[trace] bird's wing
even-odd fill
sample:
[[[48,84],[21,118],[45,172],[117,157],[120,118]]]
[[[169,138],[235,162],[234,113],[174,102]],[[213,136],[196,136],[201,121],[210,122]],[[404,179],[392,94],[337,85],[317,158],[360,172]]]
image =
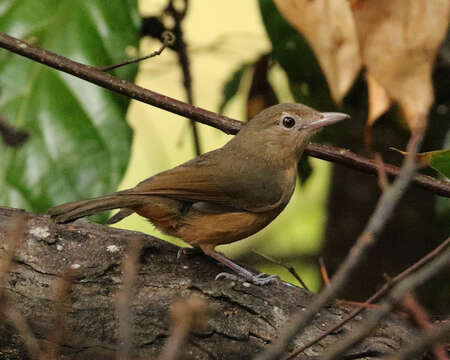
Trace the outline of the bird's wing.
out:
[[[204,209],[205,213],[212,209],[217,209],[216,205],[230,210],[240,211],[263,212],[278,208],[284,200],[282,188],[273,176],[261,184],[260,168],[253,163],[250,170],[244,169],[246,161],[237,160],[226,164],[222,162],[224,154],[220,154],[220,149],[203,155],[170,170],[160,173],[138,184],[135,188],[119,192],[116,194],[151,195],[159,195],[193,203],[199,203],[199,210]]]

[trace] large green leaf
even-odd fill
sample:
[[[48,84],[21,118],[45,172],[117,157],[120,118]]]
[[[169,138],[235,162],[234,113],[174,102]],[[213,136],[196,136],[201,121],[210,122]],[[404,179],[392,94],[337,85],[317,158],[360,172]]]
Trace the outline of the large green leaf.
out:
[[[30,140],[19,149],[7,148],[0,143],[0,204],[26,208],[37,212],[44,211],[51,206],[62,202],[90,197],[110,192],[116,189],[124,173],[129,159],[132,133],[125,118],[129,100],[81,80],[0,49],[0,113],[12,123],[30,133]],[[0,31],[26,40],[36,45],[84,63],[97,66],[117,63],[126,58],[126,46],[138,46],[138,33],[140,22],[137,10],[137,0],[1,0],[0,5]],[[136,66],[128,66],[114,71],[114,74],[128,80],[133,80],[137,70]]]
[[[302,37],[300,33],[289,24],[280,13],[272,0],[259,0],[259,2],[262,19],[271,42],[273,50],[273,57],[283,68],[287,74],[289,81],[292,93],[296,101],[306,104],[318,109],[328,109],[328,112],[334,106],[326,80],[322,72],[319,64],[312,49],[306,40]]]

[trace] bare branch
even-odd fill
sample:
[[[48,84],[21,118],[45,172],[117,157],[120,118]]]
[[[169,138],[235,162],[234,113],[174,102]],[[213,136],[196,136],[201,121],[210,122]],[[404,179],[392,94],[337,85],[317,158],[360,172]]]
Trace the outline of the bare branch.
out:
[[[178,359],[183,347],[188,339],[189,333],[190,331],[205,325],[206,318],[205,314],[206,310],[206,303],[200,296],[192,296],[177,302],[172,306],[171,312],[172,322],[171,334],[163,350],[160,360],[174,360]]]
[[[28,218],[26,214],[19,214],[10,221],[6,230],[5,239],[2,246],[0,248],[0,310],[5,301],[4,291],[8,282],[10,269],[12,265],[14,256],[21,246],[24,240],[27,229],[27,224]]]
[[[262,257],[268,261],[283,267],[290,272],[293,277],[301,284],[303,288],[309,291],[310,291],[306,284],[297,272],[295,268],[292,266],[284,263],[278,260],[259,252],[255,250],[252,250],[252,252]]]
[[[24,240],[28,226],[27,222],[29,217],[24,213],[20,213],[11,220],[7,226],[5,237],[3,252],[2,256],[0,258],[0,314],[1,312],[17,330],[21,336],[31,358],[38,359],[40,355],[40,347],[27,322],[23,315],[16,311],[8,301],[4,293],[4,289],[6,289],[14,256],[20,249]]]
[[[328,272],[325,265],[323,257],[320,257],[319,260],[320,270],[322,277],[323,283],[324,281],[325,286],[327,286],[330,284],[330,280],[328,274]]]
[[[242,124],[240,121],[234,120],[200,108],[195,107],[186,103],[160,94],[146,89],[125,80],[120,79],[109,74],[98,70],[97,68],[79,63],[46,50],[32,46],[25,42],[0,32],[0,47],[4,48],[8,50],[53,68],[67,73],[88,81],[115,92],[174,113],[217,128],[229,134],[233,134],[238,132]]]
[[[402,304],[403,308],[409,313],[416,324],[421,328],[425,330],[431,330],[435,328],[433,324],[431,323],[429,315],[412,294],[409,294],[403,299]],[[444,346],[440,344],[433,346],[433,352],[437,360],[449,360],[449,357],[447,356],[447,352]]]
[[[346,166],[350,168],[370,174],[377,175],[378,173],[378,167],[375,161],[356,154],[347,149],[344,149],[331,146],[312,143],[308,147],[305,152],[308,155]],[[414,176],[412,182],[413,184],[421,187],[441,196],[450,197],[450,182],[441,181],[429,176],[418,174]],[[384,170],[389,177],[396,177],[400,174],[401,170],[400,168],[390,164],[384,163]]]
[[[385,316],[389,314],[396,304],[400,302],[404,296],[422,284],[436,274],[450,265],[450,249],[448,249],[436,259],[425,266],[421,270],[405,279],[401,282],[392,290],[387,298],[380,304],[380,308],[372,311],[368,319],[344,339],[330,348],[322,355],[321,360],[330,360],[338,358],[342,354],[346,352],[349,348],[357,343],[370,333]]]
[[[0,47],[53,68],[70,74],[115,92],[199,122],[216,128],[228,134],[236,134],[244,123],[216,113],[199,108],[180,101],[143,88],[132,83],[115,77],[90,66],[84,65],[46,50],[34,47],[23,41],[0,32]],[[309,145],[305,152],[308,155],[347,166],[353,169],[376,175],[377,171],[377,166],[374,161],[355,154],[348,150],[314,143]],[[441,196],[450,197],[450,183],[442,181],[423,175],[416,175],[413,180],[414,184]],[[392,177],[400,175],[400,168],[385,163],[385,172]]]
[[[377,166],[378,178],[378,183],[381,190],[383,191],[387,188],[389,184],[386,172],[384,167],[384,163],[382,158],[380,154],[376,153],[374,156],[374,159]]]
[[[402,351],[396,354],[389,356],[384,360],[408,360],[414,358],[428,348],[441,341],[445,340],[449,338],[450,330],[450,322],[448,322],[443,325],[438,327],[434,330],[427,332],[417,341],[407,347]]]
[[[19,312],[14,309],[13,306],[9,306],[4,310],[4,315],[8,320],[15,328],[18,332],[21,338],[24,343],[29,355],[31,359],[35,359],[36,360],[40,359],[40,352],[41,352],[39,344],[30,327],[25,317]]]
[[[118,359],[121,360],[127,360],[131,358],[130,353],[132,346],[132,322],[131,299],[134,292],[134,286],[137,274],[137,268],[139,260],[139,256],[142,248],[142,243],[138,241],[131,241],[129,244],[129,250],[122,263],[122,270],[123,276],[121,289],[117,295],[116,312],[117,310],[119,321],[119,337],[120,341]]]
[[[153,57],[158,56],[165,50],[167,46],[172,45],[175,40],[175,36],[169,31],[165,31],[162,35],[163,45],[157,50],[145,56],[134,59],[117,64],[113,65],[110,65],[102,67],[97,67],[97,69],[104,72],[106,71],[110,71],[114,69],[143,61]]]
[[[447,248],[450,243],[450,237],[445,240],[445,241],[432,251],[411,266],[406,269],[395,277],[391,279],[365,302],[366,304],[370,304],[377,300],[382,296],[397,283],[418,269],[426,263],[440,254]],[[354,310],[341,321],[321,335],[315,338],[304,345],[295,349],[285,360],[291,359],[308,348],[312,346],[331,334],[335,332],[367,308],[360,307]]]
[[[59,360],[59,347],[65,335],[65,327],[66,317],[71,307],[70,298],[70,294],[72,287],[73,280],[76,271],[76,267],[73,267],[66,270],[62,276],[56,279],[54,287],[55,300],[54,301],[54,311],[53,330],[48,334],[45,350],[42,351],[39,358],[42,360]]]
[[[188,10],[189,4],[189,0],[184,0],[182,9],[178,10],[175,6],[173,0],[170,0],[166,9],[165,8],[165,13],[169,15],[173,18],[174,24],[172,30],[175,35],[175,40],[173,47],[177,53],[179,62],[183,75],[183,83],[187,98],[187,102],[192,105],[194,104],[192,85],[192,76],[190,68],[190,60],[182,28],[182,23]],[[196,155],[202,154],[199,134],[197,125],[195,121],[191,120],[190,122],[194,144],[194,148]]]

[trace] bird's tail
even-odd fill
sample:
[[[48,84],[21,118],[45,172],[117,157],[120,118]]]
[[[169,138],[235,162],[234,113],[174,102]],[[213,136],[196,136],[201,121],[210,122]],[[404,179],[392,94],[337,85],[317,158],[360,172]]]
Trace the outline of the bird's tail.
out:
[[[122,208],[126,209],[135,207],[143,204],[143,201],[145,197],[137,195],[129,195],[114,194],[91,199],[67,203],[52,208],[47,212],[57,223],[63,223],[75,220],[84,217],[92,215],[96,213],[113,209]]]

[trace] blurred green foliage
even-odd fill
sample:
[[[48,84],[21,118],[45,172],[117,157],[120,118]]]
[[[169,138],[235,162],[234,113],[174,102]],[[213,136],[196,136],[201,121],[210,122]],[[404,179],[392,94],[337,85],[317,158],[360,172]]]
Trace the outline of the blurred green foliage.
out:
[[[220,105],[219,106],[218,111],[221,115],[223,113],[226,107],[233,97],[237,95],[243,76],[245,72],[250,66],[249,64],[243,64],[237,68],[231,75],[229,79],[227,80],[223,86],[223,97]]]
[[[429,165],[436,170],[449,179],[450,179],[450,150],[438,150],[440,151],[436,151],[427,153],[429,157]]]
[[[41,212],[56,204],[72,200],[86,198],[114,191],[121,180],[128,164],[131,144],[131,131],[125,118],[130,99],[119,96],[84,81],[5,51],[0,51],[0,114],[16,127],[26,129],[30,135],[29,140],[19,148],[9,148],[0,143],[0,204],[24,208],[37,212]],[[83,63],[95,66],[114,64],[126,59],[126,47],[131,46],[137,47],[140,22],[137,10],[137,0],[81,0],[75,2],[71,0],[15,0],[3,2],[0,6],[0,31],[25,40],[31,43]],[[134,80],[138,66],[128,66],[113,72],[126,80]]]

